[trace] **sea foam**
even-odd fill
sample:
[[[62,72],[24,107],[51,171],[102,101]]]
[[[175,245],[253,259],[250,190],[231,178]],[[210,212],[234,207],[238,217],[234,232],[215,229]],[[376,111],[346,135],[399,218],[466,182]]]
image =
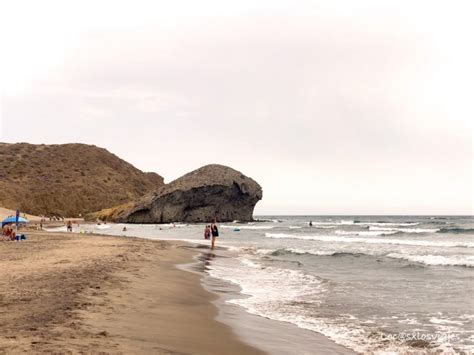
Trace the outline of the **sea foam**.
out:
[[[239,225],[232,226],[226,225],[222,225],[219,227],[227,229],[232,229],[251,230],[267,230],[275,228],[272,226],[264,226],[246,225],[241,226]]]
[[[241,287],[241,293],[249,297],[230,300],[226,302],[239,305],[250,313],[274,320],[292,323],[301,328],[318,332],[328,337],[337,343],[361,353],[383,353],[387,351],[404,349],[403,345],[386,343],[382,350],[378,342],[378,337],[371,337],[359,323],[358,319],[350,315],[342,314],[337,318],[315,317],[308,309],[318,309],[319,305],[323,302],[328,290],[326,281],[298,270],[284,269],[265,266],[245,257],[240,257],[240,265],[229,264],[214,262],[209,271],[210,276],[231,282]]]
[[[371,231],[378,231],[393,232],[414,233],[435,233],[439,231],[439,229],[431,228],[392,228],[386,227],[370,226],[369,229]]]
[[[385,244],[408,245],[417,246],[440,247],[461,247],[474,248],[474,243],[470,242],[459,242],[437,241],[399,239],[379,238],[368,238],[354,237],[332,236],[310,235],[298,235],[278,233],[265,233],[265,237],[269,238],[286,239],[292,239],[311,240],[325,242],[361,243],[374,244]]]
[[[349,231],[341,230],[337,230],[336,229],[335,234],[342,235],[347,235],[366,236],[376,236],[389,235],[397,233],[397,231],[382,230],[380,231]]]
[[[419,263],[427,265],[440,266],[455,266],[474,267],[474,256],[454,255],[449,256],[433,255],[417,255],[394,253],[390,253],[386,256],[393,258],[402,259]]]

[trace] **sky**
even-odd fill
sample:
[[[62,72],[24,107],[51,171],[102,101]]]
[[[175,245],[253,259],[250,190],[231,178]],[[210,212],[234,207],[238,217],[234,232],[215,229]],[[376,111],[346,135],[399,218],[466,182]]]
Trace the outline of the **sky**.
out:
[[[263,187],[264,199],[257,204],[255,214],[473,214],[473,96],[474,69],[472,1],[382,1],[378,0],[292,1],[275,0],[127,1],[19,1],[0,2],[0,142],[56,143],[80,142],[104,147],[144,171],[158,172],[168,182],[209,162],[228,165],[255,179]]]

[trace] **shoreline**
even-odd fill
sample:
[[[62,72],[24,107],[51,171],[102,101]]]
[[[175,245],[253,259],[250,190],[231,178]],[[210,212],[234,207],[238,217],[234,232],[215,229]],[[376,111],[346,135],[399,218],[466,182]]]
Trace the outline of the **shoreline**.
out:
[[[27,242],[0,242],[0,268],[11,271],[0,274],[0,353],[23,352],[45,353],[53,352],[176,353],[217,354],[229,353],[250,354],[265,354],[258,349],[244,343],[229,326],[217,321],[218,309],[212,303],[217,297],[203,288],[199,276],[179,269],[176,265],[190,262],[197,251],[193,251],[183,242],[153,241],[142,238],[128,238],[108,236],[36,232],[30,232]]]
[[[179,265],[182,269],[201,275],[202,286],[208,291],[218,296],[213,302],[220,311],[216,319],[220,322],[230,326],[240,339],[249,344],[270,354],[278,355],[297,354],[312,354],[316,355],[337,354],[343,355],[358,354],[354,351],[337,343],[324,335],[307,329],[301,328],[292,323],[275,320],[251,313],[241,306],[227,302],[234,299],[250,297],[242,293],[242,289],[238,285],[210,276],[206,271],[207,265],[216,257],[235,257],[235,255],[218,255],[219,249],[226,254],[230,252],[223,246],[218,248],[213,252],[206,252],[207,248],[197,247],[201,252],[193,263]]]

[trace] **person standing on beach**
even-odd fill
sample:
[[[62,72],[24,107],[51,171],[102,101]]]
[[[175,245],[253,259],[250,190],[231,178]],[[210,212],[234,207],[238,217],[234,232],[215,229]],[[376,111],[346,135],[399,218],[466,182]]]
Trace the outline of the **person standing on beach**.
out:
[[[217,228],[216,220],[214,220],[214,222],[211,226],[212,242],[211,249],[214,249],[215,245],[215,241],[218,236],[219,238],[218,226]]]

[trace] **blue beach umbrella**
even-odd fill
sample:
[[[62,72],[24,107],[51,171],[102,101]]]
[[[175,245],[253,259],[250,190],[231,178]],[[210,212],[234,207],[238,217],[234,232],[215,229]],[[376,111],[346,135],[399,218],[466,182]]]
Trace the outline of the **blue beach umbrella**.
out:
[[[5,224],[14,223],[23,224],[28,223],[28,220],[22,217],[18,217],[18,223],[17,221],[17,217],[15,216],[11,216],[6,218],[2,221],[2,229]]]

